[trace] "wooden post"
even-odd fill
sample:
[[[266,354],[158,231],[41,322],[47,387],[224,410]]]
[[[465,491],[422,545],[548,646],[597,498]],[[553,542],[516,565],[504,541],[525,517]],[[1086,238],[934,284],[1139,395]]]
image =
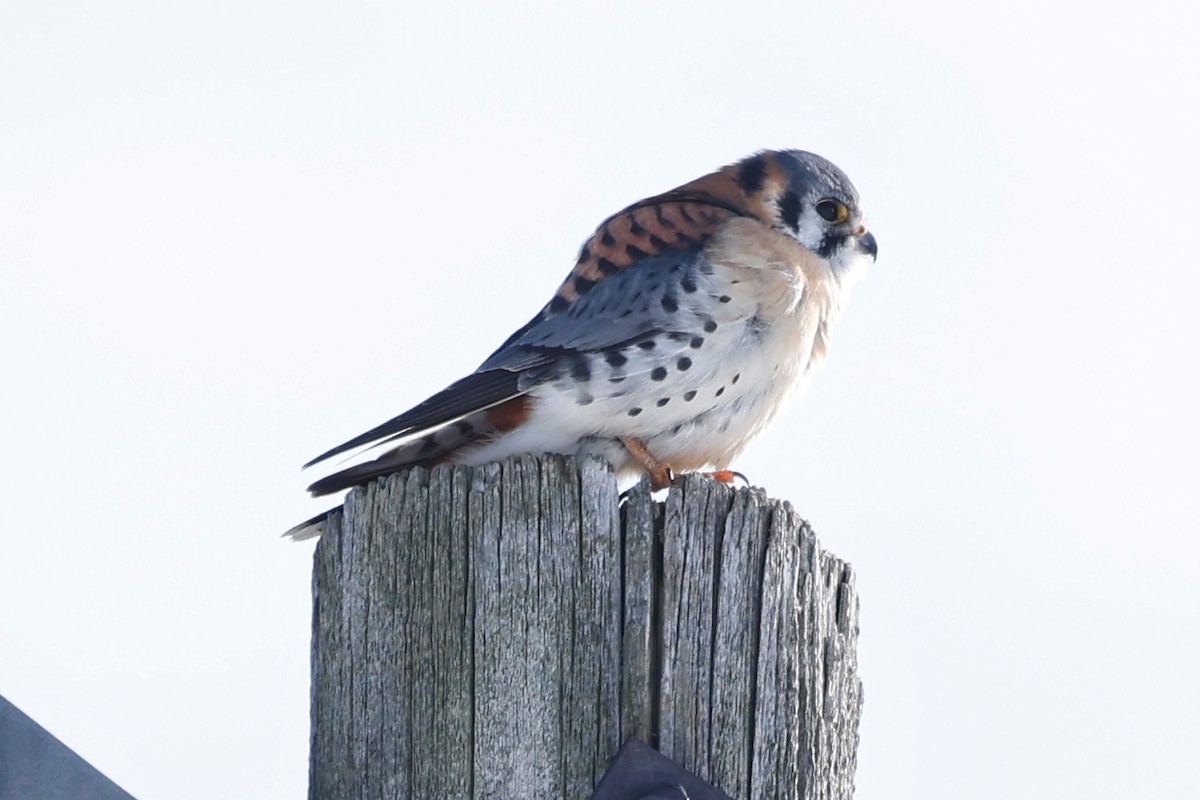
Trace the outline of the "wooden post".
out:
[[[314,555],[310,791],[312,800],[351,798],[587,798],[622,742],[636,736],[736,798],[851,798],[862,694],[856,660],[858,607],[851,567],[821,550],[812,532],[786,503],[688,475],[657,504],[643,481],[620,502],[615,480],[604,462],[545,456],[482,466],[415,469],[355,490],[329,523]]]

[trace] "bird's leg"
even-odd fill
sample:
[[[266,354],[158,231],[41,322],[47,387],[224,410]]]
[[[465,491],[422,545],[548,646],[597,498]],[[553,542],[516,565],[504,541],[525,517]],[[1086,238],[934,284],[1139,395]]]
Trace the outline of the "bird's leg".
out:
[[[633,437],[621,436],[617,438],[636,461],[644,468],[651,478],[651,490],[657,491],[668,487],[673,483],[675,476],[669,464],[660,462],[651,455],[641,441]]]

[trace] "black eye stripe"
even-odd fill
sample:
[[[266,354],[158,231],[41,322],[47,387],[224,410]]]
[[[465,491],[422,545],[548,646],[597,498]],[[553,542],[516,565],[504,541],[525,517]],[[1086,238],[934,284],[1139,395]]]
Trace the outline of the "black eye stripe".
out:
[[[782,222],[794,231],[798,230],[800,213],[802,209],[802,204],[798,195],[794,192],[789,190],[782,197],[779,202],[779,214]]]
[[[844,237],[836,235],[828,235],[823,237],[820,244],[817,249],[817,254],[824,258],[830,258],[842,243],[844,241]]]

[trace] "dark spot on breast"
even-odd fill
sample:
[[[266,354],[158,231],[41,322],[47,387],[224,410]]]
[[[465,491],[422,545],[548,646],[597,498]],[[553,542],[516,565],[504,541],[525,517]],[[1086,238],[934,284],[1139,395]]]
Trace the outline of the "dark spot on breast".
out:
[[[785,192],[779,203],[779,213],[781,221],[788,227],[794,231],[798,230],[799,218],[802,208],[802,204],[798,195],[792,190]]]
[[[623,375],[615,375],[608,378],[609,382],[614,384],[623,382],[627,377]]]
[[[728,295],[722,295],[717,298],[720,303],[730,303],[732,298]]]
[[[730,383],[735,384],[740,380],[740,373],[736,373],[732,378]]]
[[[683,371],[689,370],[693,363],[691,358],[685,356],[680,358],[679,358],[676,365],[678,370]]]
[[[576,356],[571,363],[571,374],[574,379],[578,381],[586,381],[590,379],[591,375],[588,359],[583,356]]]
[[[692,401],[695,397],[697,393],[695,390],[688,390],[683,396],[684,401],[688,402]]]
[[[581,295],[585,294],[595,286],[596,281],[583,277],[576,277],[574,282],[577,293]]]
[[[669,403],[670,399],[665,397],[656,401],[656,406],[661,408],[665,406]]]
[[[653,350],[656,346],[655,340],[651,339],[647,339],[638,343],[637,347],[643,350],[648,351]]]
[[[711,333],[717,330],[718,325],[715,321],[710,319],[705,322],[703,328],[706,333]]]
[[[608,365],[615,367],[619,367],[623,365],[627,362],[627,357],[618,351],[610,351],[605,354],[605,360]]]
[[[724,386],[721,387],[717,389],[715,393],[714,397],[719,397],[723,394],[725,390]]]
[[[664,311],[668,313],[675,313],[679,308],[677,300],[673,297],[669,296],[665,296],[661,301],[661,305]]]
[[[754,194],[761,190],[765,180],[767,168],[764,156],[759,155],[747,159],[739,166],[736,179],[739,185],[746,194]]]
[[[667,375],[667,370],[663,367],[657,367],[651,371],[650,376],[653,381],[661,381],[665,379]]]
[[[640,237],[645,234],[645,228],[637,221],[636,216],[632,213],[627,215],[630,226],[630,234],[634,236]]]
[[[694,293],[698,288],[693,276],[685,276],[680,283],[682,289],[687,293]]]
[[[761,317],[757,313],[746,320],[746,330],[748,335],[756,340],[762,340],[766,326]]]
[[[612,275],[620,271],[620,267],[607,258],[600,258],[597,263],[597,266],[601,273],[605,275]]]
[[[560,312],[568,306],[569,304],[567,300],[561,296],[556,295],[549,303],[549,310],[551,314]]]
[[[616,241],[614,237],[606,225],[603,231],[600,240],[603,245],[610,248]]]
[[[594,398],[589,394],[580,394],[577,399],[577,404],[584,406],[588,405],[592,403]]]
[[[698,349],[702,346],[704,341],[704,337],[699,336],[695,336],[690,339],[689,346],[693,349]]]
[[[639,407],[633,407],[627,412],[629,416],[634,417],[638,416],[644,410]]]

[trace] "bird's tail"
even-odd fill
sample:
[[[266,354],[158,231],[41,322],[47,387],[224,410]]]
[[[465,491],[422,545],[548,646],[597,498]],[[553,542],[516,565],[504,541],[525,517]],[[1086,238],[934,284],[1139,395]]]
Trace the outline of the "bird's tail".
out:
[[[319,537],[323,535],[328,517],[338,509],[334,508],[321,513],[291,528],[283,534],[283,538],[289,538],[295,541],[300,541]]]
[[[415,439],[404,443],[388,451],[376,459],[336,472],[313,483],[308,489],[314,496],[324,495],[364,483],[376,477],[412,466],[433,466],[451,459],[456,452],[490,437],[495,431],[488,418],[488,410],[483,410],[469,415]]]

